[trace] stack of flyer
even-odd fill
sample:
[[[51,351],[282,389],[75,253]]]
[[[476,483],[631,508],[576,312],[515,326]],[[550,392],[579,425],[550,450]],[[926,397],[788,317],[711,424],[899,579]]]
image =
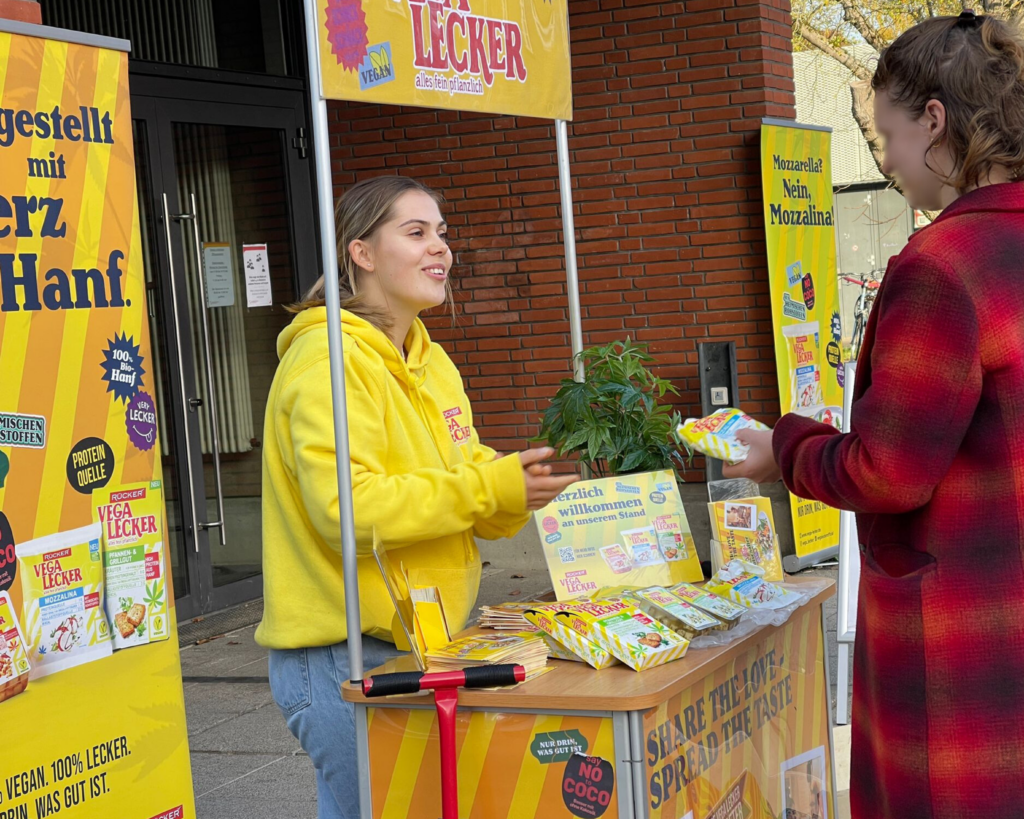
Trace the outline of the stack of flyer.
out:
[[[541,604],[539,601],[525,601],[523,602],[510,602],[492,606],[481,606],[478,624],[480,628],[519,632],[524,631],[536,631],[536,627],[531,625],[524,616],[526,612]]]
[[[442,647],[428,650],[426,655],[428,671],[446,671],[457,670],[472,666],[510,664],[522,665],[526,671],[526,682],[551,670],[547,665],[547,647],[540,634],[535,632],[522,633],[473,635],[457,639]]]

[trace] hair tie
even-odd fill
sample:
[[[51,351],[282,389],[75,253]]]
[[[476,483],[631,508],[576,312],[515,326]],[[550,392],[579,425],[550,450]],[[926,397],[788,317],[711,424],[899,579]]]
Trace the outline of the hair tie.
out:
[[[968,29],[974,28],[978,26],[985,17],[982,15],[976,15],[974,11],[970,10],[966,10],[958,15],[956,22],[954,27]]]

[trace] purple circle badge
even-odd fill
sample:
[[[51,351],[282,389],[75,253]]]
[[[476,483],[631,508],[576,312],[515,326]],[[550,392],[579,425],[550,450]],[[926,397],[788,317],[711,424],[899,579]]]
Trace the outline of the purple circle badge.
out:
[[[153,448],[156,442],[157,432],[155,403],[151,396],[145,392],[140,392],[129,402],[126,412],[126,425],[129,439],[136,448],[142,451],[147,451]]]

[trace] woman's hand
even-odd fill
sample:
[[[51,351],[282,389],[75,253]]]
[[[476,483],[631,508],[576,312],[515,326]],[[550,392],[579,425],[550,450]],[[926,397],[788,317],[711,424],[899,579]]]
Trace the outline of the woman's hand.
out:
[[[528,511],[535,511],[546,506],[570,485],[579,480],[579,475],[553,475],[551,466],[542,462],[554,455],[554,450],[549,447],[521,451],[519,455],[523,468],[526,487],[526,502]]]
[[[772,441],[773,431],[745,429],[736,432],[736,437],[750,449],[747,458],[737,465],[723,465],[723,477],[728,478],[747,478],[760,484],[778,481],[781,477],[781,472],[774,456]]]

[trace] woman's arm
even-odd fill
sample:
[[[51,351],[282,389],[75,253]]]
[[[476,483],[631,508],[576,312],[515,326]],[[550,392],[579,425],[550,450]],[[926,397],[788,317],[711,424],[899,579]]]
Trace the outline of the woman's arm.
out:
[[[880,309],[871,356],[870,385],[853,407],[851,433],[841,434],[827,426],[792,414],[785,416],[775,428],[772,438],[774,452],[786,485],[796,495],[855,512],[889,514],[907,512],[925,505],[949,470],[973,418],[981,395],[982,377],[978,321],[972,301],[960,277],[942,261],[928,256],[914,255],[895,265],[888,275],[876,309]]]
[[[370,551],[374,527],[384,544],[405,544],[461,533],[499,512],[520,513],[526,508],[526,490],[520,458],[516,455],[484,463],[464,462],[449,470],[425,468],[400,475],[388,475],[386,461],[388,445],[381,422],[383,392],[370,375],[351,365],[346,354],[346,394],[350,435],[351,467],[357,543],[362,554]],[[328,359],[314,363],[296,379],[289,420],[298,488],[311,523],[328,544],[340,550],[340,517]]]
[[[530,512],[525,510],[525,504],[522,511],[497,511],[491,516],[477,520],[474,526],[474,535],[486,540],[496,540],[514,537],[528,522],[531,516]],[[474,424],[471,428],[471,436],[470,440],[473,463],[482,464],[494,462],[498,457],[496,451],[481,443]]]

